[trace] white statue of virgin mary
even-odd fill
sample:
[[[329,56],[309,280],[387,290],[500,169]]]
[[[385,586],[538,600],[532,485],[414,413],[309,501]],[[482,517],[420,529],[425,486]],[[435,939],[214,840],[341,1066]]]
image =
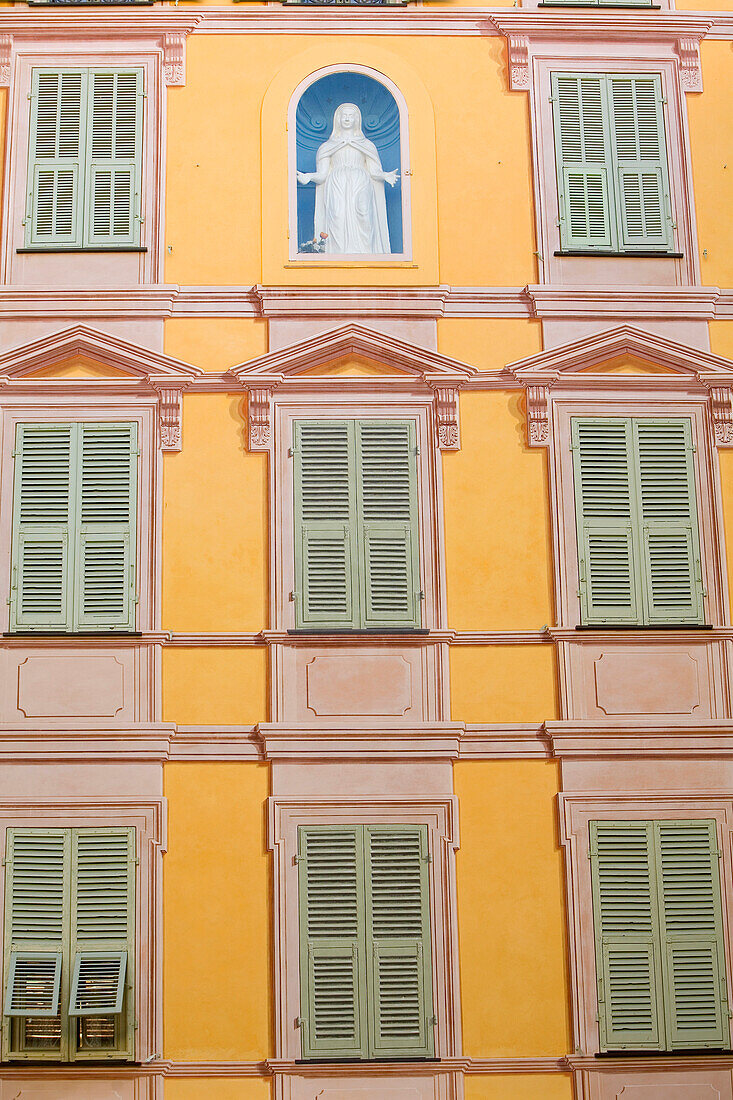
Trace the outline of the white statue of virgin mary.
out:
[[[391,253],[386,207],[384,184],[396,185],[398,171],[383,171],[379,154],[375,145],[363,136],[361,113],[356,105],[344,102],[335,109],[331,136],[318,148],[315,173],[296,172],[299,184],[316,183],[314,228],[316,241],[325,241],[325,253],[345,255],[369,255]]]

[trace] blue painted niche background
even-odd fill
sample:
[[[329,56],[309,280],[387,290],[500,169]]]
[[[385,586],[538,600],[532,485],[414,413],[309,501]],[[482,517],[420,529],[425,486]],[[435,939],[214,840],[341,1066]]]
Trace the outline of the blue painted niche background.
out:
[[[328,75],[310,85],[302,95],[296,110],[296,134],[297,168],[303,172],[314,172],[316,168],[316,154],[320,145],[331,136],[335,108],[344,102],[355,103],[361,110],[363,133],[377,148],[384,171],[400,170],[400,122],[398,105],[387,88],[377,80],[361,73],[343,72]],[[391,253],[403,252],[402,183],[400,177],[394,187],[384,184]],[[297,186],[297,223],[299,252],[314,237],[315,185]]]

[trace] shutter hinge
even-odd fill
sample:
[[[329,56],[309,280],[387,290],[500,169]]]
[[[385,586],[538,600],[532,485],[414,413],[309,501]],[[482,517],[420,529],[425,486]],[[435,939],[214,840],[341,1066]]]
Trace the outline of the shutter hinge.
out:
[[[300,1028],[304,1026],[306,1022],[304,1018],[300,1016],[296,1018],[295,1023],[296,1028]]]
[[[417,595],[419,600],[425,600],[425,592],[422,590],[420,590]]]
[[[661,103],[662,105],[666,105],[668,102],[668,101],[667,97],[662,97],[661,99]]]
[[[428,1026],[437,1026],[438,1022],[438,1018],[436,1014],[431,1016],[427,1017],[427,1022],[426,1020]]]
[[[298,597],[298,592],[294,590],[289,593],[289,598],[290,602],[294,602]]]
[[[414,454],[417,456],[419,456],[421,452],[420,451],[420,447],[418,446],[417,445],[414,449]]]
[[[297,854],[293,855],[293,864],[296,865],[302,862],[306,862],[306,856]]]
[[[288,450],[288,457],[294,457],[294,456],[296,452],[296,448],[294,447],[289,447]]]
[[[423,858],[424,862],[428,863],[429,864],[433,862],[433,858],[431,854],[427,853]]]

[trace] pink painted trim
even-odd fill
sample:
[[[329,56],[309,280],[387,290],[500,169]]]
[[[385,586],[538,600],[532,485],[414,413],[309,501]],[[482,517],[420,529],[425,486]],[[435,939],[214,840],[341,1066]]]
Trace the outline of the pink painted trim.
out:
[[[136,983],[135,1002],[139,1025],[135,1030],[134,1059],[140,1062],[158,1056],[162,1050],[162,857],[167,845],[167,807],[165,799],[152,800],[93,801],[69,800],[49,802],[39,799],[0,799],[0,836],[4,850],[6,828],[17,826],[42,828],[58,827],[135,826],[137,836],[137,854],[139,862],[136,896]],[[105,1072],[112,1076],[120,1075],[111,1067]],[[89,1069],[85,1066],[84,1077],[90,1076]],[[8,1070],[4,1067],[0,1076],[5,1077]],[[1,887],[4,897],[4,870]],[[25,1077],[28,1072],[24,1066],[21,1075]]]
[[[299,825],[342,823],[410,823],[428,825],[431,862],[431,927],[435,1005],[438,1021],[435,1032],[436,1057],[453,1058],[461,1053],[461,1035],[456,914],[455,852],[459,845],[456,799],[452,796],[441,799],[406,798],[402,799],[301,799],[278,797],[276,792],[269,800],[268,821],[269,846],[273,852],[275,901],[273,940],[275,947],[275,1048],[277,1057],[293,1061],[301,1056],[300,1033],[294,1022],[300,1014],[298,890],[298,868],[293,858],[297,853],[297,829]],[[381,1073],[389,1072],[389,1067],[380,1066]]]
[[[624,820],[691,818],[715,818],[718,824],[723,856],[721,863],[721,883],[727,963],[727,978],[730,989],[731,926],[730,900],[733,896],[733,800],[712,794],[659,793],[654,791],[618,793],[608,792],[558,795],[561,841],[565,849],[573,1027],[575,1051],[592,1054],[600,1049],[597,1016],[595,953],[590,866],[588,855],[588,822],[595,819]]]
[[[453,760],[458,759],[461,728],[458,724],[444,723],[425,724],[415,729],[391,728],[383,723],[379,728],[361,727],[357,723],[349,719],[347,731],[343,722],[336,728],[325,728],[322,722],[316,727],[288,727],[283,724],[258,724],[257,733],[261,741],[264,759],[276,761],[323,762],[334,760],[365,761],[390,760],[394,761]]]

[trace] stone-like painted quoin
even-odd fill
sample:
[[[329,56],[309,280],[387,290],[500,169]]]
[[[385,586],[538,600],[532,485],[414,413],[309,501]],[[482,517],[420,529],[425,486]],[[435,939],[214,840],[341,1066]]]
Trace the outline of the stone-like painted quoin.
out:
[[[733,1100],[731,1021],[733,862],[733,632],[729,587],[733,499],[733,123],[733,20],[724,7],[698,12],[690,2],[461,4],[446,2],[8,2],[0,3],[0,114],[4,161],[0,222],[0,774],[2,985],[0,1100]]]

